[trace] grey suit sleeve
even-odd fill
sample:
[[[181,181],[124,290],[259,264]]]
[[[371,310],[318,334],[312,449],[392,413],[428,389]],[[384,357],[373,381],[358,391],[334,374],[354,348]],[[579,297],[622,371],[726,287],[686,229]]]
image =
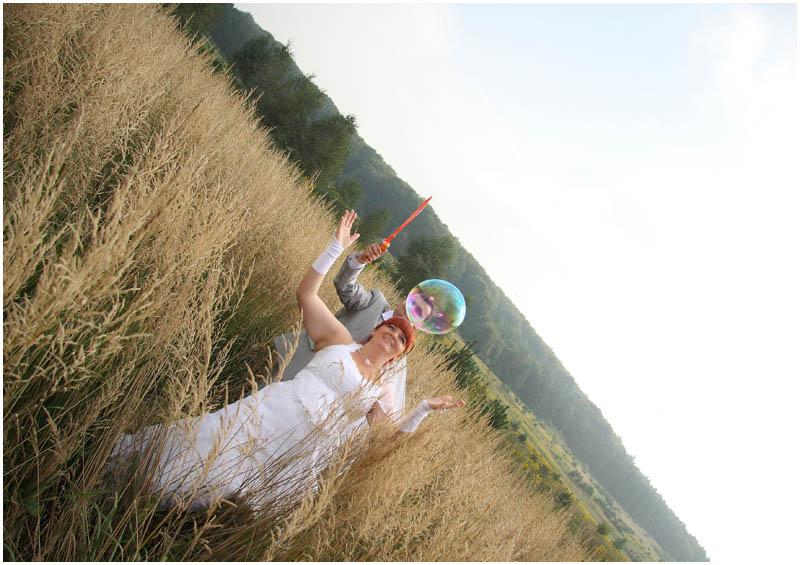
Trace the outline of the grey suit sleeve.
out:
[[[345,259],[339,271],[333,281],[337,293],[346,310],[360,310],[369,306],[373,299],[373,293],[362,286],[356,279],[364,267],[356,268],[351,267],[351,257],[355,257],[357,253],[353,253]]]

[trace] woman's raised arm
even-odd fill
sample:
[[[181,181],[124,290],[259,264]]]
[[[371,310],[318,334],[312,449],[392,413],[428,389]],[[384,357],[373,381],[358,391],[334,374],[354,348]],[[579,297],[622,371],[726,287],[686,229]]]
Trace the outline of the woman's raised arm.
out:
[[[353,223],[358,215],[352,210],[348,210],[343,215],[330,243],[305,274],[296,291],[297,300],[303,314],[303,320],[304,326],[309,336],[316,344],[317,350],[329,345],[350,343],[352,338],[347,330],[335,317],[318,295],[320,287],[325,275],[338,257],[344,250],[357,240],[360,234],[350,234]]]

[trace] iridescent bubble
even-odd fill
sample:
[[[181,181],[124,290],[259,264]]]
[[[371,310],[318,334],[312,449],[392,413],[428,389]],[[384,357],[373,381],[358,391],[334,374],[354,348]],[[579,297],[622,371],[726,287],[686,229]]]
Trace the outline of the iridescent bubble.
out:
[[[409,319],[417,329],[434,334],[445,334],[459,326],[464,320],[466,309],[464,296],[457,287],[446,281],[438,279],[430,279],[422,282],[411,290],[406,299],[406,311]]]

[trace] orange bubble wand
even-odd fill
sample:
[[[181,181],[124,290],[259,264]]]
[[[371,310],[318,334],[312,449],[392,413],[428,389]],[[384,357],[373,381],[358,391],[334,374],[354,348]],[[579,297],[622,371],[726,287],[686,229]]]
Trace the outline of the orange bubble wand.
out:
[[[389,247],[393,239],[412,221],[416,218],[432,199],[431,195],[414,211],[410,215],[396,230],[381,242],[380,247],[382,252],[385,252]]]

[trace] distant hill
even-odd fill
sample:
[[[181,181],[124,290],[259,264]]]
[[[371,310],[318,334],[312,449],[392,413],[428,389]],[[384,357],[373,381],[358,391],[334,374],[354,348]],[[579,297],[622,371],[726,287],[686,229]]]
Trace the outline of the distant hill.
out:
[[[676,561],[708,561],[705,551],[638,467],[598,408],[580,389],[574,379],[513,303],[495,283],[473,256],[456,241],[456,255],[445,277],[459,287],[469,299],[469,312],[459,332],[467,340],[475,340],[481,358],[537,415],[559,430],[572,451],[590,470],[593,475],[618,502]],[[357,208],[362,216],[385,209],[390,213],[389,225],[398,225],[422,199],[359,134],[351,136],[348,156],[339,180],[356,180],[363,188],[363,196]],[[230,5],[218,5],[217,12],[205,31],[228,61],[251,39],[265,37],[279,45],[269,33],[258,26],[250,14],[237,10]],[[436,214],[434,204],[393,241],[392,252],[397,255],[404,252],[411,241],[421,236],[452,235]],[[317,117],[340,113],[333,102],[326,96]],[[302,71],[293,63],[289,73],[303,75]]]

